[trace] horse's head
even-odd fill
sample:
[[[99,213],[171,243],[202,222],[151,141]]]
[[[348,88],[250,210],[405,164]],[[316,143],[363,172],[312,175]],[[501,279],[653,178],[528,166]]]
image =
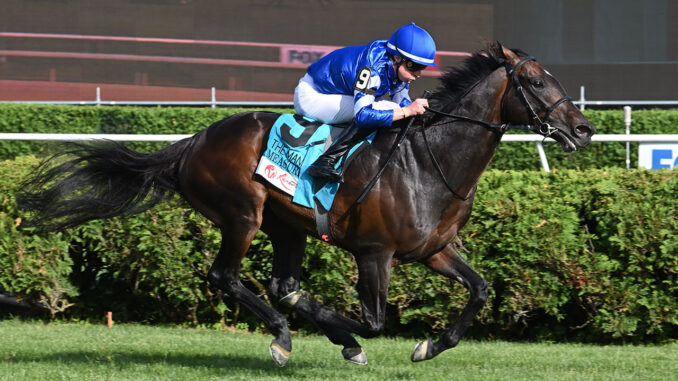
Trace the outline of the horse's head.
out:
[[[519,124],[525,124],[535,126],[540,134],[550,137],[561,143],[564,151],[570,152],[586,146],[591,142],[591,137],[596,131],[594,127],[570,100],[560,83],[532,57],[525,55],[518,51],[512,51],[497,43],[490,46],[489,53],[496,57],[504,60],[507,77],[507,83],[502,102],[502,123]]]

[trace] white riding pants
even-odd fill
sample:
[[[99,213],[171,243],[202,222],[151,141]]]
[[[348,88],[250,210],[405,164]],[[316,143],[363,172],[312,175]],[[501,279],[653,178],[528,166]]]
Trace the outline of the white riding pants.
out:
[[[338,94],[325,94],[318,91],[314,84],[313,79],[308,73],[301,78],[294,94],[294,101],[295,109],[297,113],[328,124],[334,124],[347,123],[353,121],[354,113],[359,110],[354,110],[354,100],[353,96]],[[389,110],[401,107],[397,103],[387,100],[380,100],[371,104],[374,110]]]

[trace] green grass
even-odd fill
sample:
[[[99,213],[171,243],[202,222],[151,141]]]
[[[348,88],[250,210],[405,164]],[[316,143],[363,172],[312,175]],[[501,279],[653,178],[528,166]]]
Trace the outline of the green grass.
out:
[[[409,357],[415,341],[396,339],[380,339],[360,340],[368,356],[369,365],[363,367],[343,361],[340,349],[321,336],[294,336],[292,357],[285,368],[278,368],[269,357],[268,348],[271,337],[266,335],[228,332],[214,330],[130,325],[115,325],[111,330],[103,325],[24,322],[17,320],[0,321],[0,380],[254,380],[432,380],[663,380],[678,380],[678,344],[659,346],[599,346],[564,344],[539,344],[463,341],[457,348],[449,350],[430,361],[411,363]]]

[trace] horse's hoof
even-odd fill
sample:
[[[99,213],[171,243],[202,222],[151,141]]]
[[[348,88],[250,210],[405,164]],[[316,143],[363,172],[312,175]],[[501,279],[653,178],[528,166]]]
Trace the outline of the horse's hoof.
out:
[[[278,343],[272,342],[269,348],[270,353],[273,360],[279,367],[284,367],[287,362],[290,356],[290,352],[281,347]]]
[[[360,365],[367,365],[368,361],[365,353],[360,346],[355,348],[346,348],[342,349],[342,354],[345,360]]]
[[[415,347],[411,355],[411,361],[413,362],[417,362],[422,361],[428,359],[427,356],[427,352],[431,342],[430,340],[426,340],[428,341],[423,341],[418,343]]]

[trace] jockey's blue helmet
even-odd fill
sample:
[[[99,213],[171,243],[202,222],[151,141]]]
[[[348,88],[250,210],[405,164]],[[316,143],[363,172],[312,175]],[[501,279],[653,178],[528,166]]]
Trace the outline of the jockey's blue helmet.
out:
[[[434,61],[436,50],[435,42],[429,33],[412,22],[399,28],[397,31],[395,31],[387,43],[387,50],[392,54],[401,56],[404,58],[423,65],[430,66],[438,66]]]

